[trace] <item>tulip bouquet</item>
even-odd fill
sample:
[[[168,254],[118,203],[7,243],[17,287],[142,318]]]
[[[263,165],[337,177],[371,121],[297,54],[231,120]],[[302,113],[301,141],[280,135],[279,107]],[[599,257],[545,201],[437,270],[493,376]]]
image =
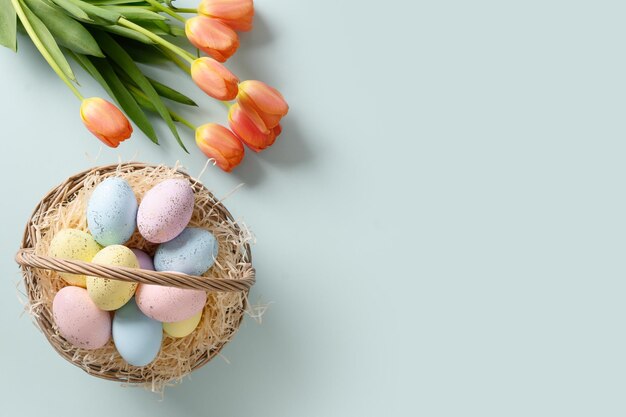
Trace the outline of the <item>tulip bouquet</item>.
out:
[[[177,123],[195,131],[196,145],[223,170],[230,171],[241,162],[244,156],[244,144],[251,150],[258,152],[272,145],[281,131],[280,120],[288,113],[288,106],[282,95],[275,89],[260,81],[248,80],[241,82],[223,63],[236,52],[239,45],[238,31],[252,30],[254,8],[252,0],[203,0],[196,9],[174,7],[171,0],[0,0],[0,44],[17,51],[16,34],[19,22],[47,63],[81,102],[80,116],[87,129],[107,145],[114,148],[131,136],[133,129],[128,118],[151,140],[158,145],[158,138],[145,113],[154,112],[162,118],[181,147],[187,151],[177,129]],[[208,95],[223,102],[228,109],[229,128],[213,123],[195,126],[168,105],[166,101],[192,106],[197,103],[175,89],[145,75],[138,64],[159,65],[172,61]],[[83,98],[68,58],[73,60],[101,85],[117,105],[99,97]]]

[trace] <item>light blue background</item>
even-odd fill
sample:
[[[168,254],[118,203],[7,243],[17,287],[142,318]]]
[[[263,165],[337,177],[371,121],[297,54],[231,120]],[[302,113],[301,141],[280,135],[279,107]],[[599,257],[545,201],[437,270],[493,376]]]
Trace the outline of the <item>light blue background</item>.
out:
[[[257,0],[256,30],[242,36],[242,48],[229,64],[242,78],[260,78],[282,90],[292,107],[277,145],[260,155],[249,154],[233,176],[209,168],[202,181],[222,197],[243,181],[247,185],[225,202],[232,212],[251,226],[259,240],[254,252],[258,278],[252,301],[273,302],[261,325],[248,319],[223,353],[230,363],[218,358],[180,385],[168,390],[163,402],[152,393],[92,378],[62,360],[21,313],[14,288],[20,277],[13,258],[30,211],[48,189],[75,172],[120,158],[171,164],[180,159],[197,176],[206,160],[198,151],[185,156],[160,124],[163,145],[157,148],[139,134],[116,150],[104,149],[95,163],[101,145],[80,124],[77,101],[22,37],[19,55],[1,50],[2,177],[0,322],[2,326],[0,416],[11,416],[311,416],[623,416],[626,365],[624,257],[626,229],[625,217],[626,5],[623,1],[329,1]],[[179,88],[199,100],[206,110],[191,112],[193,121],[226,120],[223,108],[201,95],[191,82],[176,81]],[[103,96],[103,92],[79,71],[84,93]],[[192,133],[185,132],[186,141],[193,147]]]

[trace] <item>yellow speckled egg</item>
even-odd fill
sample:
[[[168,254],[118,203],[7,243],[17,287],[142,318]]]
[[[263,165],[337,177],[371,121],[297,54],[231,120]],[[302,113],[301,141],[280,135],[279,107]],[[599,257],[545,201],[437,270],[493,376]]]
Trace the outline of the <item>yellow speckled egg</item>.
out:
[[[92,259],[102,248],[91,235],[83,231],[76,229],[64,229],[55,234],[50,244],[48,252],[49,256],[58,258],[76,260],[90,262]],[[68,284],[82,287],[86,287],[86,279],[85,275],[81,275],[65,273],[60,273],[60,275]]]
[[[99,277],[87,276],[86,281],[88,294],[93,301],[100,309],[108,311],[116,310],[124,305],[131,299],[135,292],[137,284],[133,283]],[[139,264],[136,255],[128,248],[121,245],[110,245],[101,250],[93,257],[92,263],[105,265],[138,268]]]
[[[186,336],[190,334],[195,330],[199,323],[202,315],[202,310],[200,312],[188,319],[179,322],[163,323],[163,328],[166,334],[172,337],[177,338],[181,338]]]

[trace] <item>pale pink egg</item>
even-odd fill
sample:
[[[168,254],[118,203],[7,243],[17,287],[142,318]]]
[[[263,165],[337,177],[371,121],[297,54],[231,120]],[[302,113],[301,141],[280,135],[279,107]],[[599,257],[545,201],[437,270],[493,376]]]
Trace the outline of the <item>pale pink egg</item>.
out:
[[[145,284],[140,284],[137,290],[135,297],[136,302],[140,310],[147,316],[161,322],[177,322],[191,318],[202,310],[207,300],[207,294],[204,290],[185,289]]]
[[[162,243],[171,240],[180,234],[190,221],[194,206],[194,193],[189,182],[185,179],[169,179],[161,182],[147,192],[140,203],[137,215],[137,227],[142,236],[147,240],[154,243]]]
[[[140,269],[149,270],[155,271],[154,266],[152,258],[147,253],[142,250],[135,248],[131,248],[131,250],[135,255],[138,261]]]
[[[111,318],[110,313],[99,309],[90,298],[86,289],[74,286],[67,286],[58,291],[54,298],[52,308],[54,320],[58,328],[60,334],[69,342],[77,347],[85,349],[95,349],[100,348],[107,344],[111,337]]]

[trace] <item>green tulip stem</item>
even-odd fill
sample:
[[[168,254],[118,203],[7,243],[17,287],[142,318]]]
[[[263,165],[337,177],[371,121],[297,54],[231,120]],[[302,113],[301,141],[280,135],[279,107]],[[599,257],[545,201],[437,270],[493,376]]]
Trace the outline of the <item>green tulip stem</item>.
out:
[[[36,47],[50,66],[61,79],[66,84],[79,100],[83,101],[84,97],[82,95],[64,73],[45,47],[37,35],[34,29],[28,20],[18,0],[10,0],[26,31]]]
[[[173,120],[181,123],[186,126],[193,131],[194,131],[198,128],[197,127],[177,113],[172,110],[168,109],[170,114],[171,115]]]
[[[196,59],[195,56],[190,53],[182,48],[177,46],[170,42],[169,42],[157,35],[139,25],[136,24],[122,17],[118,22],[121,26],[131,29],[142,34],[146,36],[152,40],[156,43],[170,50],[186,60],[191,64]]]
[[[160,47],[160,50],[177,66],[182,70],[189,75],[191,75],[191,71],[189,65],[188,65],[178,57],[178,56],[168,49],[164,47]]]
[[[172,9],[176,11],[176,12],[190,14],[197,14],[198,12],[199,11],[195,8],[176,8],[172,6]]]
[[[161,11],[180,21],[184,23],[186,19],[168,7],[162,5],[162,4],[155,0],[144,0],[148,3],[153,7],[159,11]]]

